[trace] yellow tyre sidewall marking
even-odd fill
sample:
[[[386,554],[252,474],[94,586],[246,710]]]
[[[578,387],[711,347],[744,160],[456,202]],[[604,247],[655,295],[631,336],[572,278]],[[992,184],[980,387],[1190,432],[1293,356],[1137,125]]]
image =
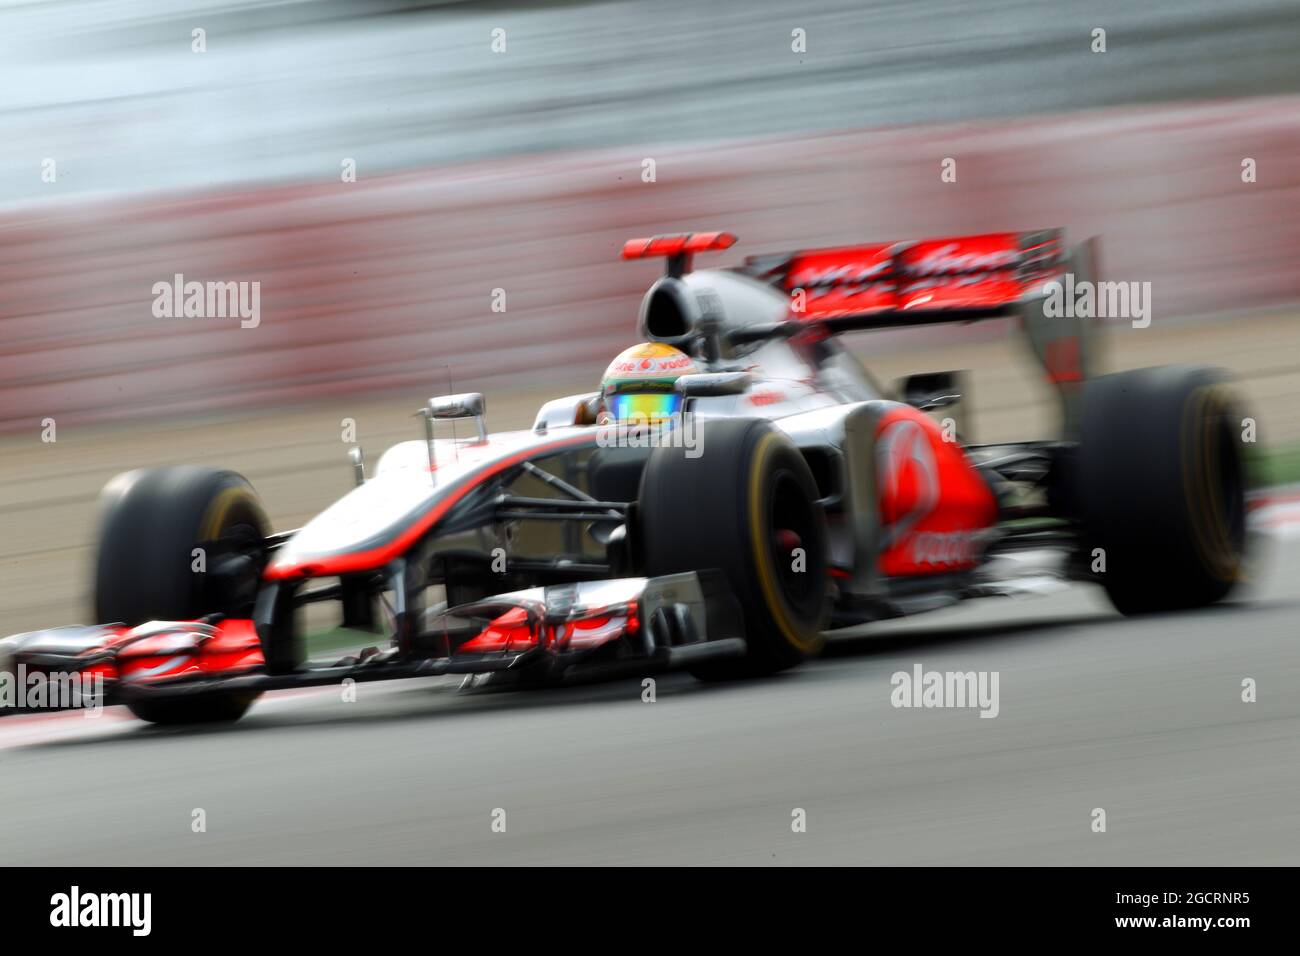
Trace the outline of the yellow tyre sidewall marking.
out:
[[[209,506],[200,530],[200,540],[205,542],[214,540],[220,532],[232,507],[239,501],[252,500],[252,494],[245,488],[237,485],[222,489]],[[258,528],[259,533],[265,529]]]
[[[823,642],[819,633],[810,638],[802,638],[786,616],[784,600],[776,586],[776,576],[769,551],[766,545],[768,517],[762,492],[766,461],[776,444],[777,435],[769,431],[761,437],[751,464],[748,507],[751,530],[751,541],[758,573],[760,589],[773,619],[790,645],[804,653],[811,653],[817,650]]]
[[[1216,413],[1225,412],[1231,405],[1227,390],[1218,386],[1206,386],[1196,390],[1184,409],[1183,438],[1192,448],[1183,447],[1184,482],[1196,549],[1205,567],[1219,580],[1236,580],[1242,573],[1241,563],[1232,552],[1226,518],[1212,490],[1218,486],[1214,473],[1219,436],[1215,420]]]

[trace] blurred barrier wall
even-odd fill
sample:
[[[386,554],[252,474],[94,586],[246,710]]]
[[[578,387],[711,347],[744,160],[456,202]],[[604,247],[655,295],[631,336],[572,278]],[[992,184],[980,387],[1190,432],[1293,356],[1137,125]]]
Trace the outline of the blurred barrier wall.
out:
[[[407,390],[422,396],[445,390],[535,384],[599,373],[610,356],[631,341],[639,296],[660,265],[617,261],[623,239],[656,232],[725,228],[742,240],[716,263],[800,246],[1064,225],[1075,238],[1102,235],[1103,278],[1152,282],[1154,324],[1191,314],[1242,310],[1299,301],[1300,97],[1275,97],[1175,107],[1113,110],[1023,121],[902,128],[691,146],[517,157],[344,182],[40,205],[0,214],[0,430],[39,429],[41,420],[105,420],[307,401],[319,395]],[[260,325],[242,329],[238,318],[154,318],[154,285],[179,273],[188,281],[260,282]],[[956,159],[957,182],[939,179],[943,159]],[[645,158],[655,159],[656,183],[641,181]],[[1242,181],[1246,159],[1255,160],[1257,182]],[[492,311],[496,289],[504,290],[504,313]]]

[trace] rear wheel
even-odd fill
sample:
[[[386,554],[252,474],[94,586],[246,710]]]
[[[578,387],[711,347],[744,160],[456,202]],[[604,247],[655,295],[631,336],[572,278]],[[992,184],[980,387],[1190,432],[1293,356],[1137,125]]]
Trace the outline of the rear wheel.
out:
[[[829,605],[827,589],[827,533],[814,479],[805,460],[789,438],[764,419],[706,421],[690,458],[685,448],[656,448],[645,467],[638,500],[640,549],[647,576],[716,568],[722,571],[743,612],[748,650],[744,660],[715,663],[693,672],[706,679],[767,674],[794,666],[823,647],[822,631]]]
[[[1205,367],[1173,366],[1135,370],[1101,377],[1087,383],[1078,464],[1077,492],[1087,548],[1084,558],[1117,610],[1130,615],[1205,606],[1226,597],[1243,574],[1245,546],[1245,471],[1241,443],[1242,414],[1223,372]]]
[[[234,472],[195,466],[173,466],[129,472],[113,479],[103,490],[95,573],[95,613],[97,622],[134,625],[153,620],[190,620],[216,613],[237,617],[250,616],[259,583],[269,522],[249,482]],[[139,718],[157,723],[192,723],[238,719],[256,698],[256,694],[219,692],[183,698],[132,702],[127,705]]]

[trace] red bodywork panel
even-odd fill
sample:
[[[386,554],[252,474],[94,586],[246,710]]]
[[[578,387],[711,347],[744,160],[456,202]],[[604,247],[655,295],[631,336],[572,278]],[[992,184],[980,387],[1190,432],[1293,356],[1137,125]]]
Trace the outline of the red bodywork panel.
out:
[[[526,607],[514,607],[494,618],[480,634],[461,645],[459,650],[474,653],[520,653],[538,645],[538,636]]]
[[[561,652],[590,650],[628,634],[636,634],[640,629],[638,603],[634,601],[616,608],[592,608],[566,621],[547,623],[530,614],[525,606],[516,606],[495,616],[479,634],[457,647],[454,653],[520,653],[538,647],[553,648]]]
[[[245,619],[226,619],[213,626],[209,635],[186,631],[188,622],[177,622],[176,630],[135,640],[136,629],[125,629],[117,643],[117,676],[124,681],[149,681],[174,678],[180,676],[206,676],[241,672],[260,667],[265,663],[260,643],[253,621]]]
[[[791,318],[816,319],[887,312],[987,309],[1010,305],[1039,291],[1043,284],[1061,272],[1062,236],[1060,229],[1031,232],[1008,232],[910,242],[870,244],[797,251],[773,263],[770,257],[747,260],[745,271],[768,279],[788,293],[804,290],[803,303],[792,303]]]
[[[698,252],[724,250],[735,243],[737,236],[724,232],[674,234],[632,239],[625,242],[621,254],[623,259],[636,259],[652,257],[667,257]]]
[[[876,436],[877,478],[883,547],[878,560],[879,571],[888,576],[919,575],[963,570],[975,567],[998,514],[997,499],[965,455],[959,443],[945,440],[940,426],[926,414],[909,406],[896,406],[883,415],[878,423]]]

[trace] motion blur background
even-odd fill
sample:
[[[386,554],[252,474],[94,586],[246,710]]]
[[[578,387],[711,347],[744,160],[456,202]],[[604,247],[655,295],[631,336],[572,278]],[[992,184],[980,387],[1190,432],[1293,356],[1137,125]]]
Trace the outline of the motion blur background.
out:
[[[729,229],[741,242],[714,262],[809,245],[1063,226],[1074,239],[1101,236],[1103,278],[1152,283],[1152,326],[1109,331],[1111,369],[1190,360],[1223,363],[1241,375],[1274,476],[1300,475],[1300,216],[1300,5],[1293,0],[898,0],[417,3],[333,0],[268,3],[205,0],[0,1],[0,634],[85,619],[96,494],[119,470],[181,461],[232,467],[253,480],[278,528],[294,528],[351,486],[340,431],[350,417],[369,456],[418,433],[413,409],[445,388],[486,390],[492,428],[526,425],[543,397],[592,387],[609,358],[632,341],[637,301],[660,266],[616,259],[626,237],[689,229]],[[340,717],[335,700],[268,699],[235,729],[193,736],[70,716],[69,736],[122,733],[117,742],[26,745],[0,775],[0,862],[776,862],[1146,862],[1295,862],[1299,668],[1293,548],[1268,602],[1170,621],[1124,621],[1080,589],[1038,611],[959,611],[900,624],[902,645],[848,644],[782,680],[721,690],[663,678],[676,703],[642,709],[636,686],[589,690],[518,705],[385,687]],[[980,441],[1051,434],[1049,397],[1009,329],[994,324],[858,337],[854,344],[883,381],[911,371],[971,368],[974,435]],[[921,654],[928,666],[1002,670],[1003,716],[902,715],[888,707],[888,672]],[[154,318],[152,286],[179,273],[191,281],[261,282],[261,321]],[[522,835],[505,841],[466,829],[496,805],[519,808]],[[1090,839],[1086,813],[1097,804],[1115,811],[1115,837]],[[1265,677],[1257,710],[1236,703],[1241,674]],[[790,841],[789,806],[812,807],[811,833]],[[213,811],[212,834],[189,833],[193,806]],[[2,750],[29,732],[7,717]],[[956,159],[957,182],[940,182],[943,159]],[[506,313],[492,312],[493,289],[506,291]]]

